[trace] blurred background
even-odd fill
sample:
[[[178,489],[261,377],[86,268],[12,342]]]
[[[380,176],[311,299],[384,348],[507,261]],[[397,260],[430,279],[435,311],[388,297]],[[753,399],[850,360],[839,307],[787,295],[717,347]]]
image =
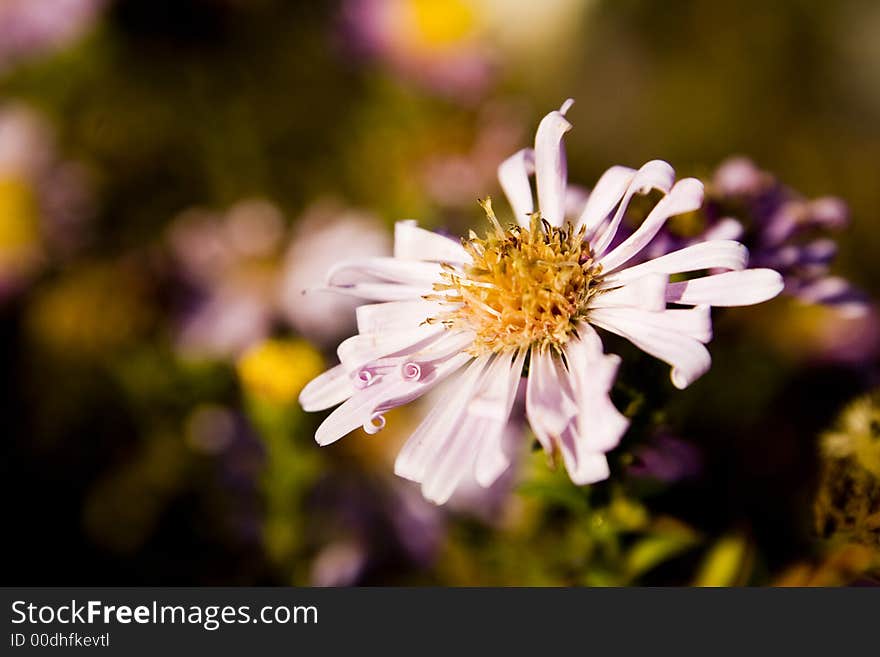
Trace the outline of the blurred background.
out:
[[[870,0],[757,2],[602,0],[347,0],[315,4],[274,0],[0,0],[0,328],[2,332],[3,480],[6,491],[4,583],[26,585],[432,584],[437,585],[844,584],[876,582],[880,557],[880,398],[876,397],[879,323],[871,301],[879,293],[880,5]],[[711,372],[683,393],[670,388],[667,367],[613,342],[627,358],[613,396],[633,425],[613,457],[610,481],[580,489],[548,464],[525,427],[521,462],[493,489],[466,491],[442,509],[423,501],[417,487],[392,475],[394,455],[423,412],[417,404],[390,414],[383,433],[354,435],[323,449],[312,438],[321,414],[303,414],[295,400],[304,383],[334,362],[335,344],[354,329],[351,302],[301,290],[319,286],[326,268],[343,258],[390,253],[393,221],[414,217],[424,226],[456,233],[483,222],[476,198],[501,194],[494,173],[501,160],[531,142],[538,120],[568,97],[576,98],[567,139],[570,179],[589,187],[608,166],[661,158],[709,182],[710,204],[694,222],[732,213],[749,226],[752,253],[784,267],[789,294],[761,307],[718,313]],[[766,236],[784,209],[823,241],[779,243]]]

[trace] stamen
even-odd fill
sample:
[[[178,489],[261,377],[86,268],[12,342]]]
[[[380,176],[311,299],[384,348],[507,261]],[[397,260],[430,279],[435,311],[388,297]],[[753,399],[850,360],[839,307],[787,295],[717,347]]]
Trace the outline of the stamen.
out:
[[[446,295],[434,295],[454,307],[431,320],[448,326],[468,328],[476,334],[473,350],[478,353],[527,348],[533,345],[558,348],[573,336],[577,322],[584,318],[589,300],[597,293],[601,268],[594,264],[589,245],[584,239],[584,227],[576,229],[569,223],[562,227],[554,227],[537,213],[532,213],[529,230],[516,224],[503,228],[493,210],[490,198],[480,201],[491,226],[485,237],[480,239],[473,231],[462,244],[473,260],[461,270],[446,266],[433,290]]]

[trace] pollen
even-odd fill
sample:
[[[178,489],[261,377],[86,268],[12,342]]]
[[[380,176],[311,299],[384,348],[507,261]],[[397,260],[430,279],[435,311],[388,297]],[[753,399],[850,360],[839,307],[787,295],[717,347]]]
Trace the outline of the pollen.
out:
[[[431,296],[451,305],[450,310],[428,321],[444,323],[448,327],[470,328],[476,335],[472,349],[476,353],[492,353],[535,346],[561,346],[571,338],[578,321],[584,318],[591,298],[596,294],[601,268],[595,264],[589,245],[584,239],[584,229],[576,230],[570,222],[560,228],[552,226],[537,213],[532,214],[529,229],[516,225],[502,227],[493,211],[490,198],[480,202],[492,226],[482,239],[473,233],[461,242],[473,260],[461,270],[445,265],[441,281],[433,287],[440,294]]]

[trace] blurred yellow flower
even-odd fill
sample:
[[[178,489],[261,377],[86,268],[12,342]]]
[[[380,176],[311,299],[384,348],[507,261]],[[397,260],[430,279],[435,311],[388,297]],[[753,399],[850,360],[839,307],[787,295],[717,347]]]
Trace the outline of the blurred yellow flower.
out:
[[[294,403],[305,384],[321,372],[325,365],[321,356],[310,344],[302,340],[276,339],[267,339],[250,348],[238,361],[237,369],[244,388],[250,393],[267,401],[282,405]]]
[[[33,258],[38,247],[39,239],[38,221],[39,217],[38,203],[32,188],[25,181],[15,177],[2,177],[0,181],[0,267],[26,267]]]
[[[853,402],[845,409],[833,430],[824,434],[820,441],[822,459],[819,484],[814,505],[814,518],[816,531],[820,536],[869,545],[877,552],[880,547],[880,438],[880,393],[875,392]]]
[[[413,30],[408,35],[414,46],[420,44],[430,49],[440,49],[452,46],[472,35],[475,25],[475,12],[473,6],[461,0],[410,0],[409,5],[410,20],[407,25]]]
[[[93,263],[69,270],[61,277],[39,290],[34,296],[28,311],[28,327],[31,333],[43,346],[67,355],[93,357],[129,345],[148,330],[154,319],[144,281],[138,272],[131,269],[124,263]]]

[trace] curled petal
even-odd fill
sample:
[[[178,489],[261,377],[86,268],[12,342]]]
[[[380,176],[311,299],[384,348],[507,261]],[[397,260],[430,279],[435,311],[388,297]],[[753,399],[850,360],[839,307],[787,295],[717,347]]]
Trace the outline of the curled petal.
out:
[[[433,369],[430,376],[413,380],[403,377],[398,374],[384,377],[376,383],[360,390],[330,414],[318,428],[315,435],[317,443],[323,446],[333,443],[352,431],[372,421],[376,414],[412,401],[423,395],[456,371],[472,358],[466,354],[459,354],[441,363]]]
[[[663,197],[651,211],[646,219],[632,235],[606,255],[602,256],[599,260],[606,272],[612,272],[636,255],[650,243],[663,226],[669,217],[698,209],[702,205],[703,195],[703,186],[701,182],[693,178],[686,178],[677,182],[667,195]]]
[[[592,245],[594,253],[596,257],[602,256],[613,241],[632,196],[638,193],[646,194],[652,189],[658,189],[667,194],[672,187],[674,180],[674,171],[668,163],[660,160],[653,160],[642,166],[632,177],[618,205],[617,210],[610,222]]]
[[[636,173],[634,169],[621,166],[614,166],[604,172],[589,195],[586,203],[576,223],[576,229],[585,226],[586,230],[586,239],[590,240],[603,224],[611,212],[621,200]]]
[[[697,306],[693,308],[678,308],[668,309],[661,312],[648,312],[635,308],[615,308],[597,309],[591,312],[590,319],[607,324],[622,322],[631,323],[657,329],[684,334],[703,343],[711,341],[713,334],[711,319],[711,308],[707,306]]]
[[[708,351],[700,341],[688,335],[647,323],[636,321],[631,317],[618,316],[610,317],[606,316],[591,316],[591,323],[622,336],[644,351],[667,363],[672,366],[671,377],[673,385],[680,389],[685,388],[705,373],[711,367],[711,357]]]
[[[567,179],[567,168],[563,136],[572,126],[563,116],[572,103],[567,100],[560,110],[549,113],[540,123],[536,133],[535,148],[535,171],[538,200],[542,217],[555,226],[561,226],[565,217],[565,203]]]

